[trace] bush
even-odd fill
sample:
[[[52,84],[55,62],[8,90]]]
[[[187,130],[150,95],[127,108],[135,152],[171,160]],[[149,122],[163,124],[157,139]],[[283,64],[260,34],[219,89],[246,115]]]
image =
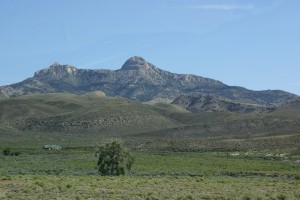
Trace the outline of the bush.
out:
[[[17,151],[18,152],[12,152],[11,155],[17,156],[21,155],[21,152]]]
[[[3,151],[3,155],[7,156],[11,155],[11,151],[9,147],[5,148]]]
[[[113,141],[112,143],[108,143],[99,147],[96,153],[97,156],[99,153],[99,159],[97,164],[99,168],[98,168],[100,175],[114,175],[118,176],[120,175],[124,175],[126,171],[130,171],[132,165],[134,161],[134,158],[131,153],[124,148],[121,143],[117,141]]]
[[[12,152],[14,151],[10,151],[12,150],[8,147],[3,150],[3,155],[6,156],[17,156],[21,155],[21,152],[20,151]]]
[[[286,196],[282,194],[278,194],[280,195],[277,195],[277,199],[280,200],[285,200],[286,198]]]

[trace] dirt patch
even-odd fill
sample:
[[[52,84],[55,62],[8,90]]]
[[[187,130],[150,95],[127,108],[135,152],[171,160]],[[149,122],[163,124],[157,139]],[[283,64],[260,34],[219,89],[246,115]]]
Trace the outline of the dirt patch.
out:
[[[8,190],[0,188],[0,198],[6,197],[6,193]]]
[[[10,187],[15,186],[21,184],[17,181],[15,180],[0,180],[0,198],[6,197],[7,195],[5,194],[11,190],[9,189],[6,188],[12,188]]]
[[[7,184],[15,184],[13,185],[18,184],[18,182],[14,180],[0,180],[0,184],[2,185]]]

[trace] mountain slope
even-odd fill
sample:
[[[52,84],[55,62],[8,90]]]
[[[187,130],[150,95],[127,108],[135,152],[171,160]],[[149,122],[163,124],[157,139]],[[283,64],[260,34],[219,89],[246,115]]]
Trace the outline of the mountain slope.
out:
[[[91,132],[89,133],[105,132],[107,133],[118,132],[116,133],[143,131],[159,129],[163,129],[176,126],[175,121],[162,115],[154,110],[149,105],[145,105],[122,98],[116,98],[101,96],[99,92],[81,95],[65,94],[36,94],[4,99],[0,99],[0,125],[3,129],[9,127],[22,131],[46,131],[44,132],[84,133]]]
[[[23,143],[37,139],[41,145],[47,141],[51,142],[52,138],[59,142],[63,140],[66,146],[71,137],[73,142],[83,145],[91,145],[95,142],[113,138],[121,138],[134,149],[154,149],[165,150],[180,149],[185,151],[207,149],[241,149],[282,148],[286,147],[294,148],[299,146],[299,133],[300,127],[299,100],[280,106],[275,112],[265,113],[259,113],[211,112],[191,113],[179,108],[175,105],[162,103],[155,105],[144,104],[124,98],[106,97],[103,92],[94,92],[82,95],[77,95],[64,93],[58,94],[36,94],[17,97],[0,99],[0,144],[5,145],[17,142]]]
[[[296,97],[296,95],[279,90],[253,91],[240,87],[236,87],[228,86],[219,81],[194,75],[182,74],[176,74],[162,70],[149,63],[142,58],[136,56],[127,60],[119,70],[92,70],[78,69],[70,65],[61,65],[56,63],[47,68],[41,70],[35,73],[33,77],[16,84],[0,87],[0,97],[10,97],[36,93],[51,93],[66,92],[76,94],[81,94],[89,92],[101,90],[109,96],[119,96],[140,101],[149,101],[158,98],[163,98],[173,100],[181,95],[198,95],[202,94],[211,95],[218,95],[226,99],[237,101],[243,103],[265,105],[277,105]]]
[[[190,96],[182,95],[178,97],[172,102],[173,105],[177,105],[182,107],[191,112],[225,112],[225,111],[242,113],[259,112],[257,113],[266,112],[270,112],[275,110],[275,107],[270,107],[252,104],[250,104],[240,103],[228,100],[225,100],[218,96],[206,95]]]

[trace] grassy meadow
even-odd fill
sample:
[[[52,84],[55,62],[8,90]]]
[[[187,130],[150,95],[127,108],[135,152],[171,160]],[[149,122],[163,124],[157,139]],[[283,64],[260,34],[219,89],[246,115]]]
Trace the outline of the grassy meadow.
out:
[[[98,175],[96,163],[98,158],[94,156],[94,149],[90,147],[82,148],[67,149],[46,151],[34,148],[15,148],[10,151],[22,151],[21,156],[1,156],[0,173],[0,199],[129,199],[300,199],[300,193],[300,151],[296,150],[287,152],[279,151],[272,154],[268,151],[236,152],[213,152],[209,151],[199,152],[171,152],[149,151],[132,151],[136,160],[130,173],[125,176],[117,177],[103,177]]]

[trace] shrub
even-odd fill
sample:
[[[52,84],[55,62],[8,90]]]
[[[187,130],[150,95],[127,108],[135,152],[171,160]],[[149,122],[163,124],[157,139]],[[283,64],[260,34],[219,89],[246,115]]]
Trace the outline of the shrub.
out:
[[[278,194],[280,195],[277,195],[277,199],[280,200],[285,200],[286,198],[286,196],[282,194]]]
[[[129,171],[134,161],[134,158],[131,153],[124,148],[121,143],[117,141],[113,141],[112,143],[108,143],[99,147],[96,153],[97,156],[99,153],[99,159],[97,164],[99,168],[98,168],[100,175],[124,175],[126,171]]]
[[[247,195],[242,198],[244,200],[251,200],[251,197]]]
[[[3,155],[6,156],[17,156],[21,155],[21,152],[20,151],[12,152],[14,151],[10,151],[12,150],[8,147],[3,150]]]
[[[18,152],[12,152],[12,155],[17,156],[21,155],[21,152],[17,151]]]
[[[9,147],[5,148],[3,151],[3,155],[8,156],[11,154],[11,151]]]

